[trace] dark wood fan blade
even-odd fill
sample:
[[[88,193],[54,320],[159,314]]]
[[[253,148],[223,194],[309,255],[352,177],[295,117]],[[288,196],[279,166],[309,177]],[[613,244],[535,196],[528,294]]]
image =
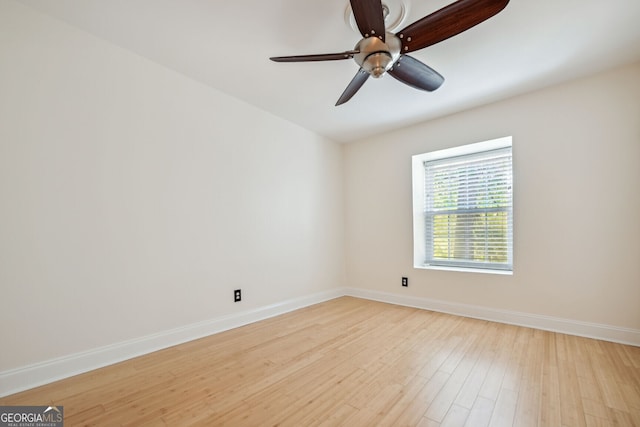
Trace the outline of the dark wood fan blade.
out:
[[[381,0],[350,0],[351,7],[353,12],[356,23],[363,37],[379,36],[384,42],[385,38],[385,28],[383,10]]]
[[[355,94],[363,85],[369,77],[369,73],[368,73],[363,69],[361,67],[347,87],[338,100],[335,105],[337,106],[345,103],[351,99]]]
[[[270,60],[277,62],[300,62],[319,61],[340,60],[354,58],[352,57],[356,54],[360,52],[356,50],[339,53],[322,54],[308,55],[286,56],[276,57],[271,57]]]
[[[402,55],[393,67],[388,73],[398,80],[414,88],[427,91],[433,91],[439,88],[444,83],[444,77],[434,70],[420,61],[408,55]]]
[[[430,46],[463,32],[495,15],[507,6],[509,0],[459,0],[415,22],[397,33],[401,40],[403,53],[410,52]]]

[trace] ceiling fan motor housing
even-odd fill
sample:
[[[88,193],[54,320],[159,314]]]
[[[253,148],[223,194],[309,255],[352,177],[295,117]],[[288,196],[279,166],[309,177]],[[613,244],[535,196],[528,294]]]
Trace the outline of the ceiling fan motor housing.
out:
[[[387,31],[385,37],[385,41],[378,37],[367,37],[359,41],[354,50],[359,51],[354,56],[354,60],[366,71],[373,77],[378,78],[388,71],[399,58],[401,49],[401,41],[397,36]]]

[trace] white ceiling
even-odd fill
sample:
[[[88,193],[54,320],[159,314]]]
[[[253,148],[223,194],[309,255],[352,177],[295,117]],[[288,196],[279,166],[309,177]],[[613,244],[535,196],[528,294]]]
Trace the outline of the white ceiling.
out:
[[[458,36],[412,54],[445,76],[444,86],[432,93],[415,90],[388,76],[369,80],[349,102],[339,107],[333,105],[359,68],[352,60],[309,63],[275,63],[267,60],[271,56],[342,52],[353,48],[361,37],[350,26],[345,15],[348,0],[33,0],[20,0],[26,4],[167,67],[336,141],[345,142],[462,110],[620,65],[640,60],[640,0],[514,0],[498,15]],[[401,28],[448,4],[452,0],[404,0],[409,13]],[[387,0],[391,7],[401,0]]]

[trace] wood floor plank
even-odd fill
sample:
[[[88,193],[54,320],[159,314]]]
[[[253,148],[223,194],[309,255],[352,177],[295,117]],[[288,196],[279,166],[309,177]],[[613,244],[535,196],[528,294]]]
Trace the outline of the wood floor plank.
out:
[[[448,412],[445,417],[440,424],[440,427],[457,427],[464,426],[465,422],[469,415],[470,410],[459,405],[453,404]]]
[[[493,412],[495,407],[495,401],[485,398],[481,396],[478,396],[473,405],[471,409],[468,417],[464,425],[468,427],[481,427],[488,426]]]
[[[614,424],[606,419],[595,417],[591,415],[586,415],[585,419],[588,427],[614,427]]]
[[[543,337],[535,333],[527,340],[523,363],[522,375],[514,421],[514,425],[521,426],[537,426],[539,420],[541,400],[542,378],[543,373],[542,364],[544,354]]]
[[[384,415],[380,420],[380,424],[385,425],[397,425],[400,417],[404,415],[408,407],[414,403],[429,380],[416,374],[402,389],[400,397],[396,402]]]
[[[559,383],[560,379],[558,369],[555,334],[549,333],[544,341],[544,356],[542,362],[542,389],[541,400],[540,421],[542,425],[557,426],[561,425],[561,407],[560,409],[561,397]]]
[[[479,348],[479,353],[471,373],[467,377],[456,399],[455,403],[468,409],[471,409],[478,396],[480,390],[485,380],[490,367],[495,356],[495,346],[491,341],[497,339],[498,335],[496,332],[496,324],[488,323],[483,325],[485,332],[481,340],[482,344]]]
[[[160,351],[0,399],[0,405],[64,405],[66,426],[101,426],[202,426],[221,425],[244,426],[459,426],[640,426],[640,348],[634,347],[353,298],[343,297]]]
[[[417,395],[404,409],[401,415],[395,420],[394,425],[403,426],[416,426],[420,421],[432,402],[449,379],[450,375],[443,372],[436,372],[428,381],[422,389]]]
[[[490,426],[501,427],[514,425],[514,420],[518,395],[516,391],[506,388],[501,389],[501,390],[495,405],[489,424]]]

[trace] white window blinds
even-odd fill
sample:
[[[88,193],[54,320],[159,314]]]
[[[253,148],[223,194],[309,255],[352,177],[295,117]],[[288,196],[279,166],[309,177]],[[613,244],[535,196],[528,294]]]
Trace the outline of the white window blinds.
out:
[[[512,270],[513,234],[512,189],[512,147],[503,148],[424,162],[425,192],[424,211],[426,246],[426,265],[506,270]]]

